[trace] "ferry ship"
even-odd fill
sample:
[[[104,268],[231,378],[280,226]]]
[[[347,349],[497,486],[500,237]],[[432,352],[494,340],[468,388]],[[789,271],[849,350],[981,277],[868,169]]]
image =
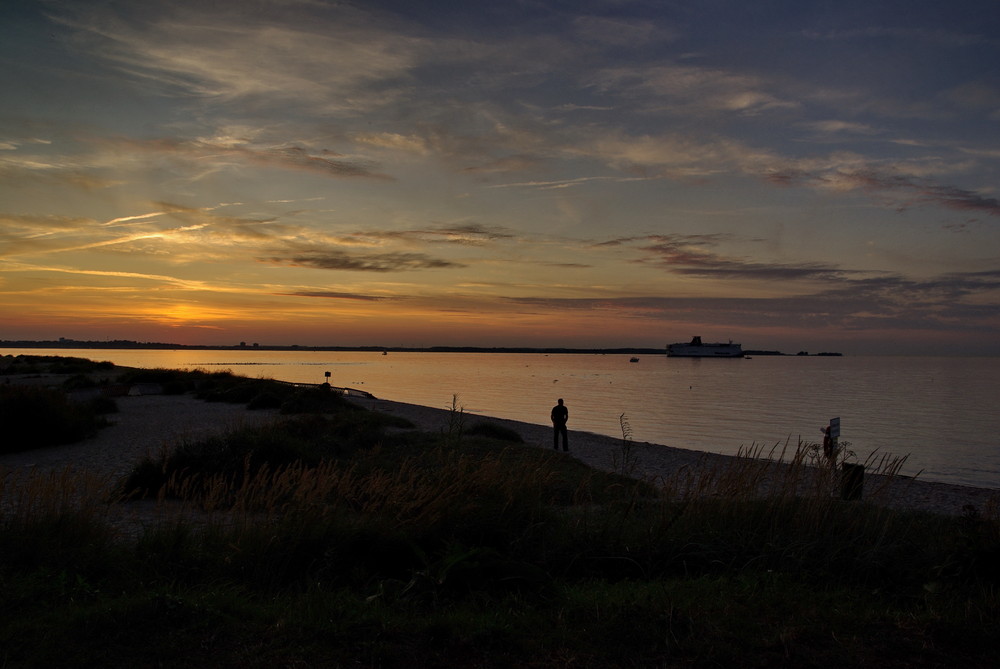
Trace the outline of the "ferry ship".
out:
[[[668,357],[702,357],[725,358],[742,358],[744,354],[740,344],[730,341],[726,343],[703,343],[700,336],[694,336],[690,343],[676,343],[668,345],[666,352]]]

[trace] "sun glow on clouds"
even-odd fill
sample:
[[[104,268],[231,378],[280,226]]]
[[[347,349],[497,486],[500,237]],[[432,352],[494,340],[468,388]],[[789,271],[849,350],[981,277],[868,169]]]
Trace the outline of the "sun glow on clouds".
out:
[[[995,352],[1000,315],[998,171],[1000,147],[990,144],[1000,118],[1000,88],[987,64],[1000,57],[988,0],[972,2],[983,11],[927,13],[919,2],[904,17],[884,16],[875,5],[847,0],[830,13],[796,3],[766,16],[745,3],[684,10],[600,1],[576,12],[544,1],[527,10],[515,5],[399,9],[392,3],[286,2],[269,5],[153,0],[143,3],[47,3],[44,12],[0,6],[0,76],[11,108],[0,119],[0,338],[102,337],[216,343],[269,338],[276,343],[422,345],[655,346],[695,334],[769,348],[863,351],[885,336],[931,347],[935,337],[967,342],[971,352]]]

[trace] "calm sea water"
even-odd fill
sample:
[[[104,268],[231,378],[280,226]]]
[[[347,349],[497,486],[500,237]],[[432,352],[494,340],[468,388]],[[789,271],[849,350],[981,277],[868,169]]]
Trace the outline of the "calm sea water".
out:
[[[1,354],[71,355],[143,368],[226,369],[245,376],[321,384],[329,370],[332,385],[365,390],[381,398],[441,408],[450,407],[454,395],[465,412],[545,424],[555,399],[564,397],[570,412],[570,428],[621,437],[621,416],[630,426],[633,440],[730,455],[754,444],[769,447],[789,440],[821,441],[821,429],[834,417],[841,417],[843,441],[849,442],[862,462],[872,451],[909,457],[901,472],[930,480],[1000,489],[1000,358],[825,357],[761,356],[743,360],[683,359],[648,355],[631,364],[627,355],[475,353],[413,353],[335,352],[75,350],[4,349]]]

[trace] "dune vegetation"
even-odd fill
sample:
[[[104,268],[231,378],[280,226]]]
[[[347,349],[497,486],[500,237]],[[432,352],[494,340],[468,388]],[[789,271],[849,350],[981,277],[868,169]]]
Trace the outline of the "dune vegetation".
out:
[[[209,400],[265,403],[282,411],[275,423],[189,444],[140,463],[121,481],[100,481],[69,471],[0,478],[0,605],[0,662],[3,666],[338,667],[532,667],[993,666],[1000,633],[1000,529],[996,509],[970,509],[960,518],[887,509],[871,501],[844,501],[837,495],[778,485],[766,496],[756,495],[759,453],[729,472],[714,472],[715,493],[688,482],[651,483],[592,469],[565,455],[523,445],[515,435],[454,411],[447,430],[427,434],[392,416],[360,409],[334,392],[221,375],[151,370],[148,378]]]

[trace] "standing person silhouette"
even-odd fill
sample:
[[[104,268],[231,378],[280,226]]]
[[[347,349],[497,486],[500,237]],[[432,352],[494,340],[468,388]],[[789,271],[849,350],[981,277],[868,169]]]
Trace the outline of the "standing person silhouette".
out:
[[[562,437],[563,451],[568,453],[568,433],[567,428],[568,414],[568,410],[564,405],[564,400],[560,398],[557,405],[552,408],[551,413],[551,418],[554,429],[554,449],[558,451],[560,434]]]

